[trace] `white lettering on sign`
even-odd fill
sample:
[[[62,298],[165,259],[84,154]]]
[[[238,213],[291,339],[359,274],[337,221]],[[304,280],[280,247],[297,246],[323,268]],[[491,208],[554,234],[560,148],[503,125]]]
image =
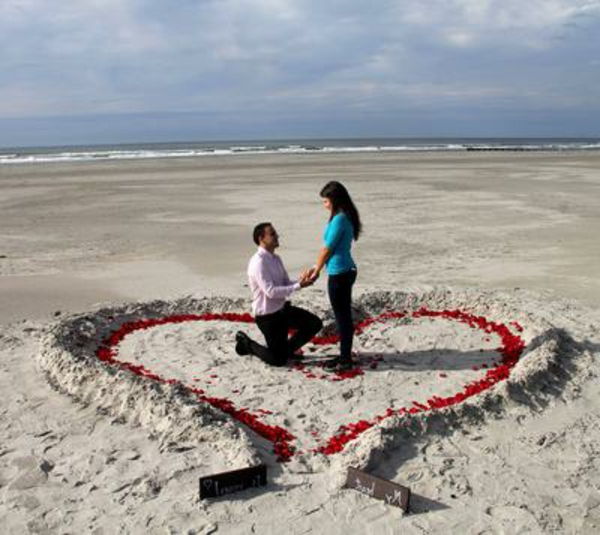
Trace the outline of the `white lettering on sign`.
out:
[[[218,495],[222,496],[226,494],[228,494],[242,490],[244,490],[244,488],[243,484],[234,484],[236,485],[231,485],[223,487],[218,491]]]
[[[402,494],[401,490],[394,490],[392,495],[388,494],[385,494],[385,501],[389,504],[397,503],[399,506],[402,502]]]
[[[355,488],[359,491],[370,496],[373,496],[375,491],[375,485],[374,481],[371,487],[364,485],[361,479],[357,477],[355,481]]]

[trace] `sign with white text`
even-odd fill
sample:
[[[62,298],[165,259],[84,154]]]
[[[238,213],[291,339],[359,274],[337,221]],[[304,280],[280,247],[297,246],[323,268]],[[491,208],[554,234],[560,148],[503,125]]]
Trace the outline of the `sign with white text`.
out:
[[[399,507],[406,513],[409,513],[410,492],[410,488],[368,474],[352,467],[348,468],[347,480],[345,486],[348,488],[352,488],[364,494],[383,501],[387,504]]]
[[[200,499],[219,497],[225,495],[251,488],[263,486],[267,485],[267,469],[266,465],[258,465],[260,466],[251,467],[212,475],[200,478],[199,485]]]

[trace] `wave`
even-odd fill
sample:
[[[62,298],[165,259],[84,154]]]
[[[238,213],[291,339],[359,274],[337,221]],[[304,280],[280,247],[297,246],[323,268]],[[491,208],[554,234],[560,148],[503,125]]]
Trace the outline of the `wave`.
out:
[[[349,145],[320,143],[271,145],[265,144],[231,145],[222,145],[182,148],[135,148],[102,150],[77,149],[63,150],[49,149],[45,151],[29,152],[25,151],[21,152],[0,153],[0,164],[58,163],[109,160],[210,157],[230,155],[333,153],[379,153],[402,152],[447,152],[480,151],[585,151],[600,150],[600,142],[587,141],[559,142],[492,142],[480,143],[462,142],[434,143],[374,144],[370,143]]]

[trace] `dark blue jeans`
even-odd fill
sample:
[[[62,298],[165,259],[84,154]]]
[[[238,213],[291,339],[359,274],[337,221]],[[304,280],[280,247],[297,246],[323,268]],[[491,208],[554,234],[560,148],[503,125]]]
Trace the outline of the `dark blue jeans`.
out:
[[[354,330],[351,307],[352,297],[352,288],[357,276],[357,270],[350,271],[336,275],[330,275],[328,279],[328,292],[331,305],[333,310],[340,339],[340,359],[351,359],[351,354]]]

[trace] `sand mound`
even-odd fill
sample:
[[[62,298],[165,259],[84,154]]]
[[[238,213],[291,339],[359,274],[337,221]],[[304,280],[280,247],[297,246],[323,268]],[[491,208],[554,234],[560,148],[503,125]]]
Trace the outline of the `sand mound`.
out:
[[[181,385],[149,381],[129,371],[108,365],[98,359],[96,354],[101,341],[118,326],[125,322],[143,318],[156,318],[187,310],[202,311],[220,305],[214,301],[183,299],[177,302],[157,302],[130,304],[114,308],[103,308],[92,314],[78,315],[65,319],[51,328],[44,338],[38,361],[53,386],[83,403],[95,405],[100,411],[133,425],[141,425],[148,429],[151,435],[161,441],[161,448],[181,448],[201,442],[208,442],[225,457],[224,464],[233,468],[258,463],[258,457],[246,432],[229,418],[209,405],[200,402]],[[224,306],[236,306],[233,301]]]
[[[436,288],[427,290],[366,293],[355,300],[357,367],[348,374],[325,372],[323,362],[337,352],[332,316],[325,302],[298,303],[322,316],[326,327],[314,344],[307,345],[304,362],[284,368],[269,368],[254,357],[238,357],[233,350],[234,333],[240,328],[260,340],[259,332],[244,312],[249,309],[248,301],[219,298],[135,303],[66,318],[52,327],[44,338],[38,362],[54,386],[78,400],[134,425],[142,425],[166,447],[175,448],[205,440],[221,451],[232,468],[275,458],[290,461],[290,469],[315,471],[327,467],[365,466],[407,439],[432,433],[445,433],[458,426],[468,426],[516,407],[534,409],[563,394],[565,385],[588,352],[565,330],[556,328],[541,312],[535,301],[522,295]]]

